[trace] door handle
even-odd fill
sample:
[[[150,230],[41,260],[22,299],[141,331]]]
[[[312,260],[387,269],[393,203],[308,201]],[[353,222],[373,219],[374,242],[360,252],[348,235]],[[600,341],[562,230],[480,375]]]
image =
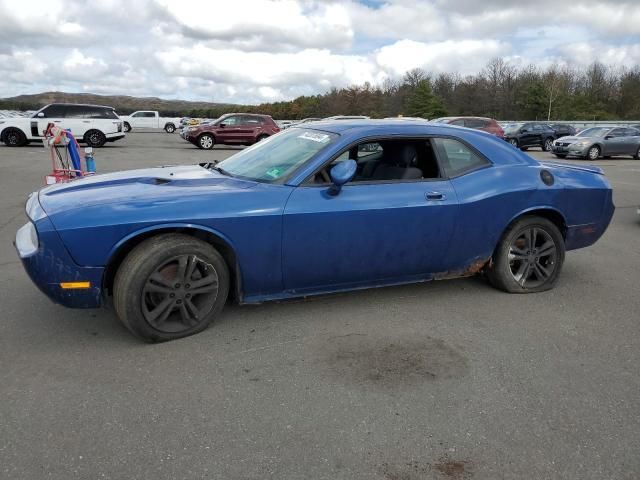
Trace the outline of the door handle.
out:
[[[425,196],[426,200],[444,200],[446,197],[443,193],[439,192],[427,192]]]

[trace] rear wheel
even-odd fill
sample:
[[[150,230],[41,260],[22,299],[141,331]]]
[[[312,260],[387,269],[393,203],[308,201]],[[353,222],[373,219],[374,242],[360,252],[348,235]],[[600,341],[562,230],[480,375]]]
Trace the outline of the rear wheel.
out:
[[[22,131],[16,128],[11,128],[6,130],[3,135],[3,140],[6,145],[10,147],[18,147],[28,144],[26,136]]]
[[[509,143],[515,147],[517,148],[518,147],[518,143],[517,139],[513,138],[509,140]]]
[[[164,128],[167,133],[171,133],[175,132],[176,128],[174,124],[172,123],[167,123]]]
[[[129,123],[125,121],[123,127],[125,132],[130,132],[132,129]]]
[[[588,160],[597,160],[599,157],[601,152],[599,147],[597,146],[592,146],[587,152],[587,156],[586,156]]]
[[[93,147],[101,147],[105,144],[107,140],[105,135],[101,131],[97,130],[89,130],[84,137],[84,141],[88,146]]]
[[[264,134],[261,134],[256,138],[256,142],[259,142],[269,137],[269,135]]]
[[[555,285],[564,261],[565,251],[564,240],[557,226],[547,219],[534,216],[525,216],[513,223],[505,232],[496,250],[492,265],[487,272],[488,277],[492,285],[498,288],[511,293],[534,293],[551,289]]]
[[[223,309],[229,290],[229,271],[224,259],[210,244],[186,235],[170,233],[157,236],[143,242],[132,250],[119,268],[114,281],[114,305],[117,315],[126,327],[138,337],[151,342],[165,341],[192,335],[205,329]]]
[[[204,149],[212,149],[215,144],[215,141],[213,136],[205,133],[200,136],[197,143],[198,147]]]
[[[640,148],[639,146],[634,156],[633,157],[634,159],[639,160],[640,160]]]

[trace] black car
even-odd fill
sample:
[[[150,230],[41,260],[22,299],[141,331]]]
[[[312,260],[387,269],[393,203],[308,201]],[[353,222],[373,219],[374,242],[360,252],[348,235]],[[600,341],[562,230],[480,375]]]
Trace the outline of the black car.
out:
[[[566,136],[573,136],[577,133],[577,129],[571,125],[565,124],[550,124],[549,126],[554,130],[555,134],[555,138],[558,138]]]
[[[538,123],[525,123],[523,124],[513,124],[505,126],[505,134],[504,139],[516,147],[525,150],[531,147],[539,147],[546,151],[550,151],[553,145],[553,141],[557,138],[556,133],[549,125]]]

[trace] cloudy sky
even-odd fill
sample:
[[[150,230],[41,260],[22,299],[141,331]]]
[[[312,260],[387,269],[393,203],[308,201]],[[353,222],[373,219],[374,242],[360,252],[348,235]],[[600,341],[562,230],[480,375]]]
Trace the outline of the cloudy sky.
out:
[[[202,100],[237,103],[256,103],[294,98],[299,95],[322,93],[331,88],[366,82],[376,83],[399,76],[417,66],[431,72],[456,71],[462,74],[476,73],[493,57],[501,56],[512,63],[545,65],[554,62],[586,65],[596,59],[608,64],[632,67],[640,64],[640,0],[443,0],[327,1],[285,0],[93,0],[0,0],[0,97],[51,90]]]

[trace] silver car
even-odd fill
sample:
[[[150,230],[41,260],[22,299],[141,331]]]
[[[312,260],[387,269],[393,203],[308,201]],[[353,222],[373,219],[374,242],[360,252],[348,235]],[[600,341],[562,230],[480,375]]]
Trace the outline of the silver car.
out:
[[[573,136],[561,137],[553,142],[552,152],[557,158],[576,157],[593,160],[621,155],[628,155],[640,160],[640,132],[637,128],[623,127],[592,127],[584,130]]]

